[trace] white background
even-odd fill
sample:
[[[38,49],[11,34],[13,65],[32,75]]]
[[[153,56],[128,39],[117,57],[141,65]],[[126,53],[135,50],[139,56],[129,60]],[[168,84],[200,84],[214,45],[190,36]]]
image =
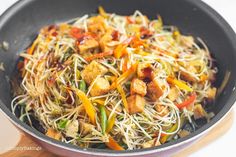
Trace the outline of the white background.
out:
[[[191,155],[191,157],[213,157],[232,156],[236,156],[236,122],[234,122],[232,126],[228,132],[221,137],[217,139],[217,140],[198,151]],[[230,24],[234,29],[236,32],[236,0],[203,0],[207,3],[221,14]],[[0,5],[0,14],[2,13],[17,0],[1,0]],[[234,113],[236,113],[236,107],[234,107]],[[235,115],[234,117],[234,121],[236,119]],[[0,141],[0,142],[4,142],[2,141]]]

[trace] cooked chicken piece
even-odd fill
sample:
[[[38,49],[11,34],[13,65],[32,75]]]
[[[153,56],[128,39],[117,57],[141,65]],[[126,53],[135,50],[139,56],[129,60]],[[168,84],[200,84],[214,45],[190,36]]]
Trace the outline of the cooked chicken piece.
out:
[[[178,89],[174,86],[170,88],[170,93],[169,91],[168,97],[171,101],[175,101],[179,96],[180,94]]]
[[[141,96],[136,94],[137,95],[131,95],[131,96],[127,98],[128,106],[129,114],[132,114],[139,113],[143,112],[145,105],[145,101],[144,97]]]
[[[147,87],[145,83],[141,80],[136,78],[134,78],[131,83],[131,88],[130,86],[131,91],[131,95],[136,94],[138,94],[142,96],[145,96],[147,92]]]
[[[139,63],[137,69],[137,74],[140,79],[145,79],[152,80],[154,76],[154,72],[153,74],[154,69],[152,65],[149,63]]]
[[[148,148],[161,145],[161,143],[155,139],[153,139],[151,140],[146,142],[142,144],[142,148]]]
[[[108,92],[110,88],[110,86],[109,81],[102,77],[100,77],[96,79],[90,91],[91,96],[97,96],[102,95],[108,93]]]
[[[196,82],[198,80],[190,74],[186,72],[182,71],[181,72],[181,76],[184,80],[192,82]],[[185,68],[187,69],[187,71],[191,73],[197,73],[196,69],[194,68],[196,67],[190,66]]]
[[[213,101],[215,99],[217,90],[214,86],[213,88],[209,88],[207,91],[207,97],[208,101]]]
[[[186,130],[181,130],[178,134],[180,138],[186,137],[187,136],[191,133],[190,132]]]
[[[88,65],[87,65],[81,73],[81,77],[85,80],[85,82],[89,84],[99,75],[103,76],[104,74],[108,72],[108,69],[99,63],[95,61],[93,61]]]
[[[160,97],[163,95],[163,90],[159,84],[157,79],[152,80],[149,84],[148,82],[147,89],[147,94],[150,98],[152,101],[157,101],[159,98]]]
[[[78,44],[80,54],[85,54],[83,53],[91,52],[96,49],[99,48],[99,43],[93,38],[88,38],[84,39],[84,40],[80,42],[79,46]]]
[[[194,111],[193,109],[194,115],[194,119],[198,119],[203,118],[207,115],[206,111],[204,109],[201,104],[196,104],[194,107]]]
[[[94,125],[87,123],[81,120],[79,123],[80,130],[81,134],[85,136],[86,135],[90,133],[91,133],[91,131],[96,127]]]
[[[180,38],[180,44],[185,47],[188,48],[189,48],[193,47],[194,43],[194,38],[191,36],[185,36],[181,35]]]
[[[72,121],[67,125],[65,129],[66,133],[65,132],[66,136],[71,137],[77,138],[75,137],[77,136],[79,129],[78,131],[79,127],[79,123],[78,120],[74,120]]]
[[[165,106],[160,104],[156,104],[158,105],[155,105],[155,109],[158,113],[159,116],[163,117],[169,113],[169,111],[168,107]]]

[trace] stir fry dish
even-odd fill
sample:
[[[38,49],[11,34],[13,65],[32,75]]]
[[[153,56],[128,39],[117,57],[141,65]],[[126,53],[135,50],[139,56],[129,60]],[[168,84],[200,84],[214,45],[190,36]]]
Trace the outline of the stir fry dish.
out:
[[[129,150],[153,147],[187,136],[199,128],[198,120],[208,122],[215,114],[208,109],[215,100],[217,89],[214,85],[217,69],[206,45],[201,39],[181,34],[177,27],[164,25],[160,15],[155,19],[151,20],[139,11],[135,11],[133,15],[125,16],[105,12],[103,8],[99,7],[99,13],[95,15],[86,15],[61,24],[52,25],[42,28],[31,46],[21,53],[17,68],[17,76],[13,86],[12,112],[21,120],[51,138],[83,148],[91,148],[121,150]]]

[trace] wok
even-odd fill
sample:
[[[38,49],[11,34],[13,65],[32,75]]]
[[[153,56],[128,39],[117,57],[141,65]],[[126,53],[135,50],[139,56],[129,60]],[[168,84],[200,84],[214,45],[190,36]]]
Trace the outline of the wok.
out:
[[[30,136],[51,152],[64,156],[144,156],[167,156],[174,152],[187,146],[213,127],[227,114],[234,104],[236,97],[235,87],[236,83],[236,38],[235,34],[231,28],[223,18],[211,8],[200,0],[110,0],[25,0],[21,0],[8,9],[0,18],[0,42],[7,41],[10,46],[8,51],[0,50],[0,62],[4,62],[5,71],[0,73],[0,107],[4,114],[10,119],[13,124]],[[160,146],[146,149],[119,151],[92,149],[84,149],[54,140],[44,135],[35,129],[22,122],[11,113],[10,105],[12,99],[10,81],[11,77],[14,77],[15,68],[19,57],[18,54],[30,45],[37,35],[40,28],[46,25],[57,23],[69,20],[85,14],[91,14],[96,13],[98,5],[103,6],[109,12],[113,12],[118,14],[127,15],[132,14],[135,10],[139,10],[150,18],[155,18],[158,13],[163,17],[164,23],[177,26],[184,34],[188,34],[197,37],[201,37],[209,47],[212,54],[216,60],[216,64],[219,69],[217,76],[216,86],[219,87],[223,84],[225,85],[222,91],[218,96],[214,104],[211,104],[212,110],[216,115],[210,122],[204,125],[197,130],[186,137],[164,144]]]

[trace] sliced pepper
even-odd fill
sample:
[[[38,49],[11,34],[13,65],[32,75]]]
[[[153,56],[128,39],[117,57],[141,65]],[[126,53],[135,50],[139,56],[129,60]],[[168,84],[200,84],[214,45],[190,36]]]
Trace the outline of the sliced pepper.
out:
[[[126,81],[125,80],[134,74],[135,74],[137,67],[138,63],[133,64],[125,73],[124,73],[118,78],[113,82],[110,88],[112,90],[116,88],[118,84],[119,85],[120,83],[120,85],[124,84],[122,83]]]
[[[122,148],[110,135],[109,140],[110,141],[105,143],[107,146],[108,147],[113,150],[124,150],[123,146]]]
[[[196,95],[194,92],[190,97],[183,102],[179,104],[176,104],[176,106],[180,109],[181,109],[188,106],[193,103],[194,103],[194,102],[196,99]]]
[[[177,79],[170,77],[168,77],[167,80],[168,83],[178,86],[180,89],[185,90],[191,92],[194,90],[185,83],[185,82],[177,80]]]
[[[112,129],[115,123],[116,118],[116,114],[114,113],[111,117],[110,119],[109,117],[107,124],[106,133],[109,133]]]
[[[96,116],[96,111],[94,107],[84,92],[76,88],[73,88],[73,89],[76,93],[76,94],[79,98],[81,100],[86,112],[88,115],[93,125],[94,124],[95,126],[96,122],[95,118]]]
[[[124,106],[127,112],[129,112],[128,109],[128,105],[125,93],[121,85],[117,85],[117,89],[121,96],[123,103]]]

